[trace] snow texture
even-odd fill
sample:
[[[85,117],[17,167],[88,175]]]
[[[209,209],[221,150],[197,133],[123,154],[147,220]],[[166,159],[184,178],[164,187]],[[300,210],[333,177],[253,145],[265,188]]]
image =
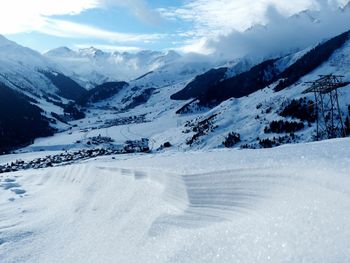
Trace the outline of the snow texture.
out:
[[[348,248],[350,199],[348,172],[350,168],[350,139],[344,139],[310,144],[285,146],[267,150],[222,150],[180,153],[170,152],[159,155],[135,155],[126,157],[105,158],[64,167],[5,174],[1,175],[0,200],[0,261],[5,263],[14,262],[211,262],[346,262],[350,260],[350,252]],[[17,185],[12,192],[6,187],[9,183]]]

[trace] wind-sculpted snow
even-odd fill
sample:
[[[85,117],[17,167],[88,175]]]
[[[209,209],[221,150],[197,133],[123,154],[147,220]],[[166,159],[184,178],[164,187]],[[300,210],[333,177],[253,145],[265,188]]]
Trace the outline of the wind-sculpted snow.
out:
[[[348,248],[350,197],[348,172],[350,168],[349,155],[349,140],[336,140],[325,143],[282,147],[270,150],[248,151],[224,151],[181,153],[174,153],[166,155],[120,156],[115,159],[108,157],[93,161],[85,161],[69,166],[0,174],[0,263],[19,262],[118,262],[347,262],[350,258],[350,252]],[[21,194],[11,191],[13,189],[24,190]]]
[[[284,179],[283,176],[275,176],[271,175],[271,171],[249,170],[230,170],[202,174],[186,175],[168,175],[164,194],[166,200],[173,204],[181,210],[181,213],[177,215],[167,215],[159,217],[153,225],[150,231],[151,234],[156,234],[158,230],[170,225],[188,228],[194,228],[203,227],[209,224],[225,221],[231,221],[240,216],[245,214],[254,213],[255,208],[265,199],[269,197],[269,192],[275,184],[283,184]]]

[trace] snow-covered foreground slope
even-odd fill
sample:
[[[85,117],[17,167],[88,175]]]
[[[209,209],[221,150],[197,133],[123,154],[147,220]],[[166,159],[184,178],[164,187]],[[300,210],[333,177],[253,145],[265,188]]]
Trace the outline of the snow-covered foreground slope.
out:
[[[350,232],[350,177],[350,139],[343,139],[318,143],[285,146],[267,150],[215,150],[204,152],[170,153],[153,155],[117,156],[115,161],[110,157],[63,167],[12,173],[0,175],[0,262],[348,262],[350,258],[348,243]],[[9,161],[10,156],[0,157],[0,162]]]

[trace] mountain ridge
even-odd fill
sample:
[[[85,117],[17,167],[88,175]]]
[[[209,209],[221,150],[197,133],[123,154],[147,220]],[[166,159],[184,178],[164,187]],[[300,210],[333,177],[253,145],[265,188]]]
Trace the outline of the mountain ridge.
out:
[[[66,47],[61,47],[45,52],[43,55],[58,64],[65,68],[66,73],[72,77],[76,77],[84,82],[90,82],[92,86],[103,84],[103,82],[112,81],[129,81],[177,60],[182,57],[176,52],[171,50],[167,51],[155,51],[145,50],[134,53],[122,52],[106,52],[94,47],[85,48],[75,51]],[[84,67],[81,63],[85,63]]]

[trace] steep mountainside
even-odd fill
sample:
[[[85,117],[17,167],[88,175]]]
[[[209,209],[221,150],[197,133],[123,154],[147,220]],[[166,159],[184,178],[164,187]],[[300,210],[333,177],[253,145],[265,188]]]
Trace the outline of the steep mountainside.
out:
[[[100,85],[99,85],[94,88],[89,90],[86,95],[81,97],[79,101],[81,103],[84,105],[87,103],[94,103],[108,99],[118,94],[122,89],[126,88],[129,84],[126,82],[107,82]]]
[[[60,116],[69,115],[76,110],[76,106],[72,107],[71,102],[77,100],[88,92],[73,80],[62,73],[61,67],[51,62],[39,53],[30,49],[21,46],[0,36],[0,69],[1,103],[0,118],[2,138],[0,142],[0,149],[7,149],[29,143],[37,137],[51,135],[54,129],[64,129],[69,127],[63,120]]]
[[[246,57],[244,58],[231,61],[225,65],[217,68],[211,69],[203,74],[196,76],[191,82],[186,85],[184,89],[175,94],[171,95],[171,99],[178,100],[187,100],[197,98],[201,95],[207,92],[210,86],[217,84],[224,80],[231,78],[239,74],[243,73],[247,71],[254,66],[253,60]]]
[[[212,69],[207,72],[203,74],[198,76],[182,90],[177,93],[173,94],[170,98],[176,100],[186,100],[197,97],[204,93],[208,90],[210,85],[214,85],[224,79],[226,73],[228,69],[229,68],[220,68],[216,69]]]
[[[320,66],[331,57],[335,51],[343,46],[350,36],[349,31],[322,43],[305,53],[298,59],[291,64],[284,60],[291,60],[295,56],[289,56],[277,59],[267,60],[253,67],[248,71],[234,76],[228,79],[220,80],[220,73],[215,76],[210,78],[211,72],[207,73],[207,80],[200,82],[196,79],[188,85],[185,89],[174,95],[170,98],[177,99],[181,98],[180,94],[185,94],[191,91],[190,96],[183,96],[183,99],[198,98],[201,105],[216,105],[230,98],[240,98],[253,93],[279,80],[279,84],[274,88],[279,91],[295,83],[301,78]],[[193,89],[192,86],[197,86],[197,89]]]
[[[231,98],[220,103],[220,101],[226,99],[219,94],[212,93],[215,99],[220,98],[216,106],[188,122],[180,132],[186,134],[186,143],[191,147],[207,148],[224,146],[250,148],[272,147],[287,143],[311,141],[315,140],[316,124],[316,115],[314,98],[313,94],[301,94],[308,86],[306,82],[318,79],[320,75],[335,74],[344,76],[344,82],[350,81],[350,46],[349,33],[345,33],[315,47],[293,55],[286,59],[266,62],[254,67],[246,73],[228,80],[232,84],[236,85],[234,90],[235,98]],[[350,136],[350,84],[339,90],[339,101],[344,124]],[[284,68],[282,74],[278,74],[269,81],[271,75],[264,75],[266,83],[258,83],[262,78],[242,78],[247,75],[253,76],[258,68],[265,65],[269,66],[274,65],[273,70]],[[257,90],[250,90],[248,84],[252,85],[256,84]],[[199,100],[194,100],[192,104],[204,102]],[[213,102],[204,96],[205,102]],[[281,82],[281,75],[287,80]],[[244,86],[249,88],[241,90]],[[288,79],[293,80],[287,83]],[[246,92],[245,95],[239,92]],[[265,71],[270,73],[275,71]]]
[[[58,89],[58,95],[66,99],[76,101],[83,97],[87,96],[87,91],[78,84],[75,81],[68,77],[60,73],[56,72],[42,71],[42,72]]]
[[[0,81],[10,87],[24,93],[29,96],[38,98],[47,97],[62,97],[69,100],[74,100],[83,95],[86,90],[73,80],[62,73],[62,68],[58,65],[52,62],[37,52],[25,47],[19,45],[0,36]]]
[[[18,92],[13,90],[2,83],[0,83],[0,154],[9,150],[13,147],[24,146],[33,141],[34,138],[53,135],[54,130],[50,125],[50,120],[42,115],[42,111],[38,106],[34,105],[35,101]]]

